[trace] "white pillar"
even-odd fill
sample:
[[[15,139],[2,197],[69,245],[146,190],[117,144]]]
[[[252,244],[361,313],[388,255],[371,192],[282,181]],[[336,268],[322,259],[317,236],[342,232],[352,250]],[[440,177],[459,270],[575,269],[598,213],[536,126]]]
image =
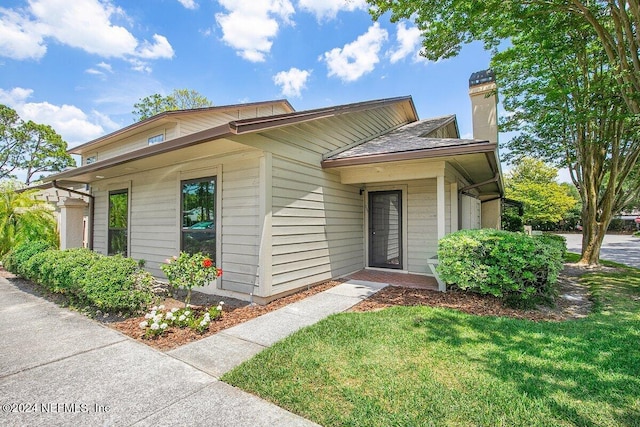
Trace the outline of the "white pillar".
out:
[[[445,178],[442,174],[437,177],[437,234],[438,240],[444,237],[446,233],[446,214],[445,191]]]
[[[79,248],[84,246],[84,223],[83,221],[85,209],[89,204],[81,199],[73,198],[67,198],[62,200],[57,204],[60,209],[60,249]]]

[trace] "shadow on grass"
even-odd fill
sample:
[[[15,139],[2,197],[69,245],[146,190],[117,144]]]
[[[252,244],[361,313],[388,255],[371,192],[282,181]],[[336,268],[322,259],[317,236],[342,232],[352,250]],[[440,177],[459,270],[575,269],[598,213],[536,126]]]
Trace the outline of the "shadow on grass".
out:
[[[430,313],[429,321],[414,322],[414,326],[422,328],[429,342],[453,347],[461,359],[473,355],[475,364],[488,375],[509,385],[528,398],[543,401],[556,417],[583,426],[602,425],[595,421],[603,405],[609,406],[618,425],[640,425],[640,315],[640,304],[631,297],[640,295],[640,276],[606,275],[607,280],[603,282],[603,276],[594,276],[587,280],[606,284],[599,292],[605,295],[604,310],[585,319],[562,322],[533,322],[510,319],[463,316],[444,311]],[[614,294],[617,289],[624,289],[620,294]]]

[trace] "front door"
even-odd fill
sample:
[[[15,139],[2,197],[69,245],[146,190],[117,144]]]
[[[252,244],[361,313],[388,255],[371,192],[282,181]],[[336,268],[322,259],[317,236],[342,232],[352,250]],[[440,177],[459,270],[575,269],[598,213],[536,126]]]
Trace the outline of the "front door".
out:
[[[385,191],[369,192],[369,266],[374,267],[403,269],[402,250],[402,192],[398,190],[396,191]]]

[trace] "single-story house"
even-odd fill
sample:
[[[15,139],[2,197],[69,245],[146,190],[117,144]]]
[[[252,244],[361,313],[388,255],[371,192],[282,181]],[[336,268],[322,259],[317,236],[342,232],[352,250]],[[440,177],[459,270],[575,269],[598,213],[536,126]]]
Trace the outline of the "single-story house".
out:
[[[206,292],[265,302],[315,283],[371,267],[429,275],[428,260],[436,255],[438,238],[461,228],[500,227],[500,203],[503,193],[497,143],[495,82],[491,73],[473,74],[470,83],[475,139],[461,139],[454,114],[420,121],[411,96],[376,100],[296,112],[287,100],[282,100],[165,112],[69,150],[82,158],[82,166],[47,177],[46,183],[59,191],[72,190],[60,203],[63,247],[80,246],[84,239],[93,250],[107,254],[119,253],[146,261],[146,268],[161,279],[160,263],[182,251],[202,251],[210,254],[225,273]],[[88,227],[83,233],[83,216]]]

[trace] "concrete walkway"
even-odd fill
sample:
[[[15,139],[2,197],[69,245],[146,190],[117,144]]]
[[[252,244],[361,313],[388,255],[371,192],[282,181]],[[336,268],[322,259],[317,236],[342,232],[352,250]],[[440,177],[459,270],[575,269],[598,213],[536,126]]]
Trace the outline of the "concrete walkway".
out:
[[[317,425],[265,401],[219,381],[218,377],[263,349],[302,327],[312,324],[331,314],[343,311],[382,288],[385,284],[351,281],[194,343],[163,353],[129,338],[92,320],[23,291],[7,280],[0,279],[0,426],[83,426],[140,425],[170,426],[182,424],[219,426],[313,426]]]

